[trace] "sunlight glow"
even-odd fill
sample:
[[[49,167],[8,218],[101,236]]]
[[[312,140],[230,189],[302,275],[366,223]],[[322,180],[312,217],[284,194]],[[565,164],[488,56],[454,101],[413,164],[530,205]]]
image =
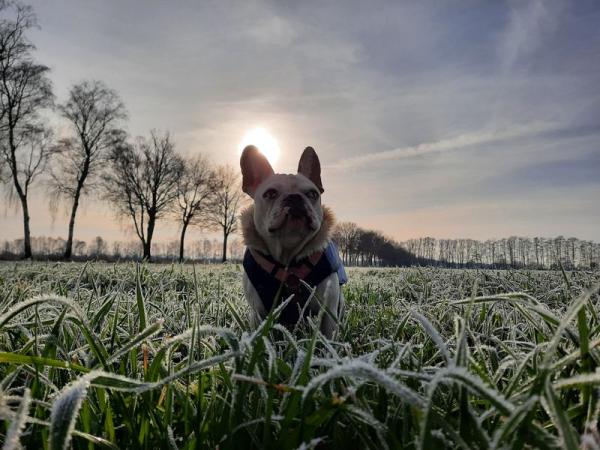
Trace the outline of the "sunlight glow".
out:
[[[240,152],[248,145],[254,145],[264,154],[269,162],[273,166],[277,161],[280,154],[280,149],[276,139],[263,128],[261,127],[257,127],[247,132],[244,136],[240,144]]]

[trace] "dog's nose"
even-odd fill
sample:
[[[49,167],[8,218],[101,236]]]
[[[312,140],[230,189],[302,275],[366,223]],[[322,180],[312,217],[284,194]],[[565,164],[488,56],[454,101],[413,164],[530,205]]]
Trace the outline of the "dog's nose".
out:
[[[291,194],[283,199],[282,205],[289,208],[289,213],[292,215],[302,215],[306,213],[306,210],[303,198],[300,194]]]
[[[304,203],[302,198],[300,194],[291,194],[286,197],[285,197],[283,201],[283,205],[287,207],[303,207]]]

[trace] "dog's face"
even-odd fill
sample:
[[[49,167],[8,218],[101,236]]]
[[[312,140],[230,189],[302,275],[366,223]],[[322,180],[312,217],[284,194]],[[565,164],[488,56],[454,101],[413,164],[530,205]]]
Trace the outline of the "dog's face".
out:
[[[320,175],[320,164],[316,152],[310,146],[305,149],[300,160],[297,174],[275,174],[267,159],[253,146],[248,146],[243,151],[240,162],[243,176],[243,190],[254,199],[254,223],[257,231],[267,243],[274,243],[286,250],[292,250],[306,242],[320,229],[323,218],[323,213],[321,205],[321,195],[323,191]]]

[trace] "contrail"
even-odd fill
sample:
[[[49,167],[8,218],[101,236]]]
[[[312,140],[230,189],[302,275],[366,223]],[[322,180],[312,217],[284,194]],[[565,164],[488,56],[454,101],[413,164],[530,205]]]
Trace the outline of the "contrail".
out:
[[[524,126],[512,127],[508,129],[495,130],[491,131],[475,133],[468,133],[437,141],[424,143],[414,146],[408,146],[380,152],[373,152],[343,160],[338,163],[330,165],[329,168],[334,169],[345,169],[388,161],[405,159],[433,153],[440,153],[457,150],[476,145],[488,144],[510,140],[523,138],[556,129],[556,124],[540,123],[534,123]]]

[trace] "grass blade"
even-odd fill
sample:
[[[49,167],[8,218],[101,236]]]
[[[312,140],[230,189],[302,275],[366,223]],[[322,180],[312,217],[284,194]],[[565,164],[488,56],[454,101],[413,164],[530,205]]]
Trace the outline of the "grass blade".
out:
[[[50,450],[63,450],[67,449],[72,438],[72,434],[80,408],[86,396],[90,383],[88,377],[84,376],[66,387],[53,402],[51,412],[49,446]]]

